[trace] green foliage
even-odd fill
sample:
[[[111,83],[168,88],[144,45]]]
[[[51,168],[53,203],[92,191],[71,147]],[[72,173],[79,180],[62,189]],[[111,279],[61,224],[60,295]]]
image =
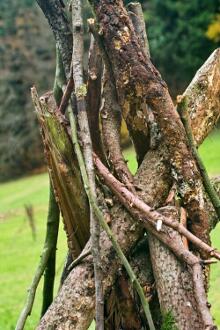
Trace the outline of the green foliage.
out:
[[[23,1],[10,0],[10,1],[0,1],[0,181],[18,176],[42,165],[44,161],[43,156],[42,145],[38,125],[36,121],[30,96],[30,87],[35,83],[41,91],[46,91],[53,83],[55,53],[52,36],[45,20],[40,11],[35,5],[35,0],[21,0]]]
[[[175,324],[175,320],[171,311],[170,311],[164,315],[161,330],[178,330],[178,329]]]
[[[198,68],[200,67],[217,45],[211,40],[207,38],[206,31],[214,16],[219,11],[219,0],[205,1],[207,0],[189,0],[185,1],[177,0],[149,0],[147,4],[147,8],[145,12],[147,23],[150,46],[152,59],[171,89],[173,95],[183,92]]]

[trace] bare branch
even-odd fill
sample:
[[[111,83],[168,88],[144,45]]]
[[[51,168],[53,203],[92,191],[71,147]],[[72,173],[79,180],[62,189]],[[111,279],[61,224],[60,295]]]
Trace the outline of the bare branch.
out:
[[[220,200],[218,195],[209,178],[207,171],[203,162],[197,150],[194,140],[190,123],[189,115],[187,111],[187,97],[185,96],[179,98],[178,109],[178,111],[181,117],[181,119],[185,128],[186,133],[188,140],[190,146],[194,157],[196,161],[201,174],[204,186],[207,193],[220,220]]]
[[[47,229],[45,241],[40,261],[29,289],[25,306],[22,311],[17,322],[16,326],[16,330],[23,330],[28,316],[31,314],[37,288],[41,278],[45,270],[45,283],[44,290],[48,288],[46,300],[44,298],[43,311],[44,313],[52,301],[53,297],[53,288],[54,276],[53,272],[54,268],[54,262],[58,232],[59,224],[59,209],[55,199],[52,186],[50,188],[50,195],[48,212],[47,225]],[[53,260],[51,265],[51,259]],[[51,266],[53,268],[47,268]],[[50,282],[47,281],[50,279]]]
[[[157,224],[160,220],[163,224],[179,232],[179,234],[183,235],[190,241],[198,248],[202,250],[208,254],[212,257],[213,255],[216,259],[220,260],[220,253],[208,245],[196,236],[190,232],[179,222],[175,220],[164,217],[158,212],[152,209],[135,195],[131,192],[120,182],[115,178],[101,162],[95,154],[94,157],[94,161],[95,165],[98,170],[99,174],[104,178],[106,184],[117,196],[122,204],[130,211],[134,213],[136,209],[140,211],[144,217],[142,221],[145,225],[146,219],[151,221],[156,225],[154,226],[159,232],[163,229],[158,229]],[[149,226],[146,228],[149,229]]]
[[[83,26],[81,2],[80,0],[72,0],[72,13],[73,35],[73,54],[72,58],[73,76],[75,87],[75,91],[77,107],[77,114],[80,131],[80,135],[85,163],[88,176],[88,182],[95,199],[96,197],[96,189],[94,168],[92,154],[92,143],[86,109],[86,102],[85,98],[87,93],[86,86],[83,80]],[[102,282],[103,278],[101,266],[100,247],[99,241],[100,235],[100,225],[90,202],[90,222],[91,244],[94,266],[96,297],[96,329],[104,330],[104,300]],[[74,116],[71,112],[70,119]]]
[[[99,125],[99,115],[101,100],[101,79],[103,67],[102,63],[102,59],[99,48],[96,41],[95,41],[93,36],[91,35],[89,54],[88,67],[88,72],[87,93],[86,98],[88,118],[93,146],[94,150],[103,162],[106,162],[103,148],[100,130]]]

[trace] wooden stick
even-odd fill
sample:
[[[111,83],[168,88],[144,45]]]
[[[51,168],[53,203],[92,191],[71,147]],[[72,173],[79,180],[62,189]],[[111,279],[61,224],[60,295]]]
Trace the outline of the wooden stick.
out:
[[[182,96],[184,97],[179,97],[178,102],[178,109],[177,109],[181,117],[181,119],[185,128],[186,133],[191,150],[196,161],[202,178],[205,189],[207,193],[220,220],[220,200],[218,195],[210,180],[205,166],[198,152],[193,136],[191,126],[190,127],[189,115],[187,111],[187,96]]]
[[[211,256],[215,257],[216,259],[220,260],[220,252],[217,251],[204,242],[189,231],[182,224],[175,220],[165,217],[158,212],[152,209],[135,195],[131,192],[120,182],[115,178],[101,162],[99,158],[94,154],[94,162],[97,169],[100,175],[104,178],[105,182],[110,189],[117,195],[119,199],[128,210],[135,209],[139,210],[145,217],[142,222],[146,224],[146,218],[154,222],[156,229],[158,221],[160,221],[167,226],[177,231],[182,235],[183,235],[197,247],[204,251]]]
[[[85,189],[91,205],[97,218],[99,221],[102,227],[106,232],[108,236],[111,241],[113,246],[117,253],[117,254],[125,268],[139,296],[150,328],[150,330],[155,330],[153,322],[148,303],[145,297],[144,292],[128,261],[120,247],[112,232],[110,228],[107,224],[104,217],[97,204],[91,189],[90,186],[83,157],[80,148],[78,141],[76,126],[76,122],[71,108],[69,106],[69,113],[71,128],[72,139],[79,164]]]
[[[23,330],[28,316],[31,314],[37,288],[41,278],[47,266],[49,266],[45,276],[44,293],[44,300],[42,312],[45,312],[49,305],[52,301],[53,297],[53,290],[54,274],[53,270],[55,266],[54,263],[54,254],[56,250],[57,237],[58,233],[59,223],[59,209],[56,202],[52,186],[50,186],[50,196],[48,214],[47,225],[47,229],[45,241],[43,251],[41,257],[40,262],[35,272],[30,288],[28,289],[28,293],[26,303],[20,315],[16,325],[16,330]],[[45,291],[48,296],[45,296]],[[49,289],[49,291],[46,290]]]
[[[87,93],[87,89],[83,79],[83,56],[84,52],[83,41],[83,26],[81,2],[80,0],[72,0],[72,13],[73,35],[73,55],[72,60],[73,78],[75,86],[75,92],[77,107],[77,114],[80,131],[80,136],[82,143],[82,147],[85,164],[89,182],[94,198],[96,198],[96,190],[95,177],[92,153],[92,143],[86,108],[86,103],[85,98]],[[96,299],[96,328],[100,330],[104,330],[104,299],[102,282],[103,280],[103,276],[101,266],[102,265],[100,253],[100,246],[99,242],[100,238],[100,225],[98,220],[95,215],[91,203],[90,205],[90,226],[91,240],[95,279]]]

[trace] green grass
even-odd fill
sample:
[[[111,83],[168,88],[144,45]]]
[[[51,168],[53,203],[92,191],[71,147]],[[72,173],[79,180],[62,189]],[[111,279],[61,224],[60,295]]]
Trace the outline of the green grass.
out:
[[[48,174],[41,174],[6,183],[0,185],[0,230],[1,234],[0,247],[0,330],[9,330],[14,329],[18,315],[24,304],[27,290],[38,262],[44,240],[45,226],[46,222],[48,197],[49,193],[48,188]],[[220,131],[215,131],[204,143],[200,150],[200,152],[211,175],[220,174],[220,152]],[[213,306],[212,311],[218,325],[220,326],[220,263],[212,266],[209,300]],[[66,253],[66,242],[64,233],[61,225],[58,244],[57,259],[57,266],[56,289],[58,285]],[[36,299],[31,317],[29,317],[25,329],[30,330],[34,329],[39,318],[41,302],[41,294],[42,282],[37,292]],[[24,204],[33,204],[37,230],[37,241],[33,241],[30,229],[26,217],[24,209]],[[136,169],[136,163],[132,149],[125,150],[125,156],[129,161],[129,166],[134,173]],[[212,234],[213,245],[220,249],[220,226]]]

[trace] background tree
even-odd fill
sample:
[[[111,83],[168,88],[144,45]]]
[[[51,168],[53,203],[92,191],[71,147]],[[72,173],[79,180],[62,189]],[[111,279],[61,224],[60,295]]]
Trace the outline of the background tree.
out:
[[[206,32],[210,23],[212,22],[215,16],[220,10],[219,0],[207,1],[200,1],[196,0],[190,1],[184,1],[167,0],[163,1],[157,0],[152,0],[147,2],[147,7],[146,16],[148,29],[148,33],[151,49],[152,60],[158,68],[168,83],[173,96],[182,93],[195,73],[216,46],[214,42],[207,37]]]
[[[48,89],[53,80],[54,58],[55,50],[52,40],[51,34],[34,1],[30,0],[19,2],[11,0],[9,1],[1,1],[0,6],[0,105],[0,181],[5,180],[22,175],[36,168],[42,167],[44,164],[42,144],[35,116],[30,110],[31,106],[31,98],[27,92],[34,83],[41,85],[41,90]]]

